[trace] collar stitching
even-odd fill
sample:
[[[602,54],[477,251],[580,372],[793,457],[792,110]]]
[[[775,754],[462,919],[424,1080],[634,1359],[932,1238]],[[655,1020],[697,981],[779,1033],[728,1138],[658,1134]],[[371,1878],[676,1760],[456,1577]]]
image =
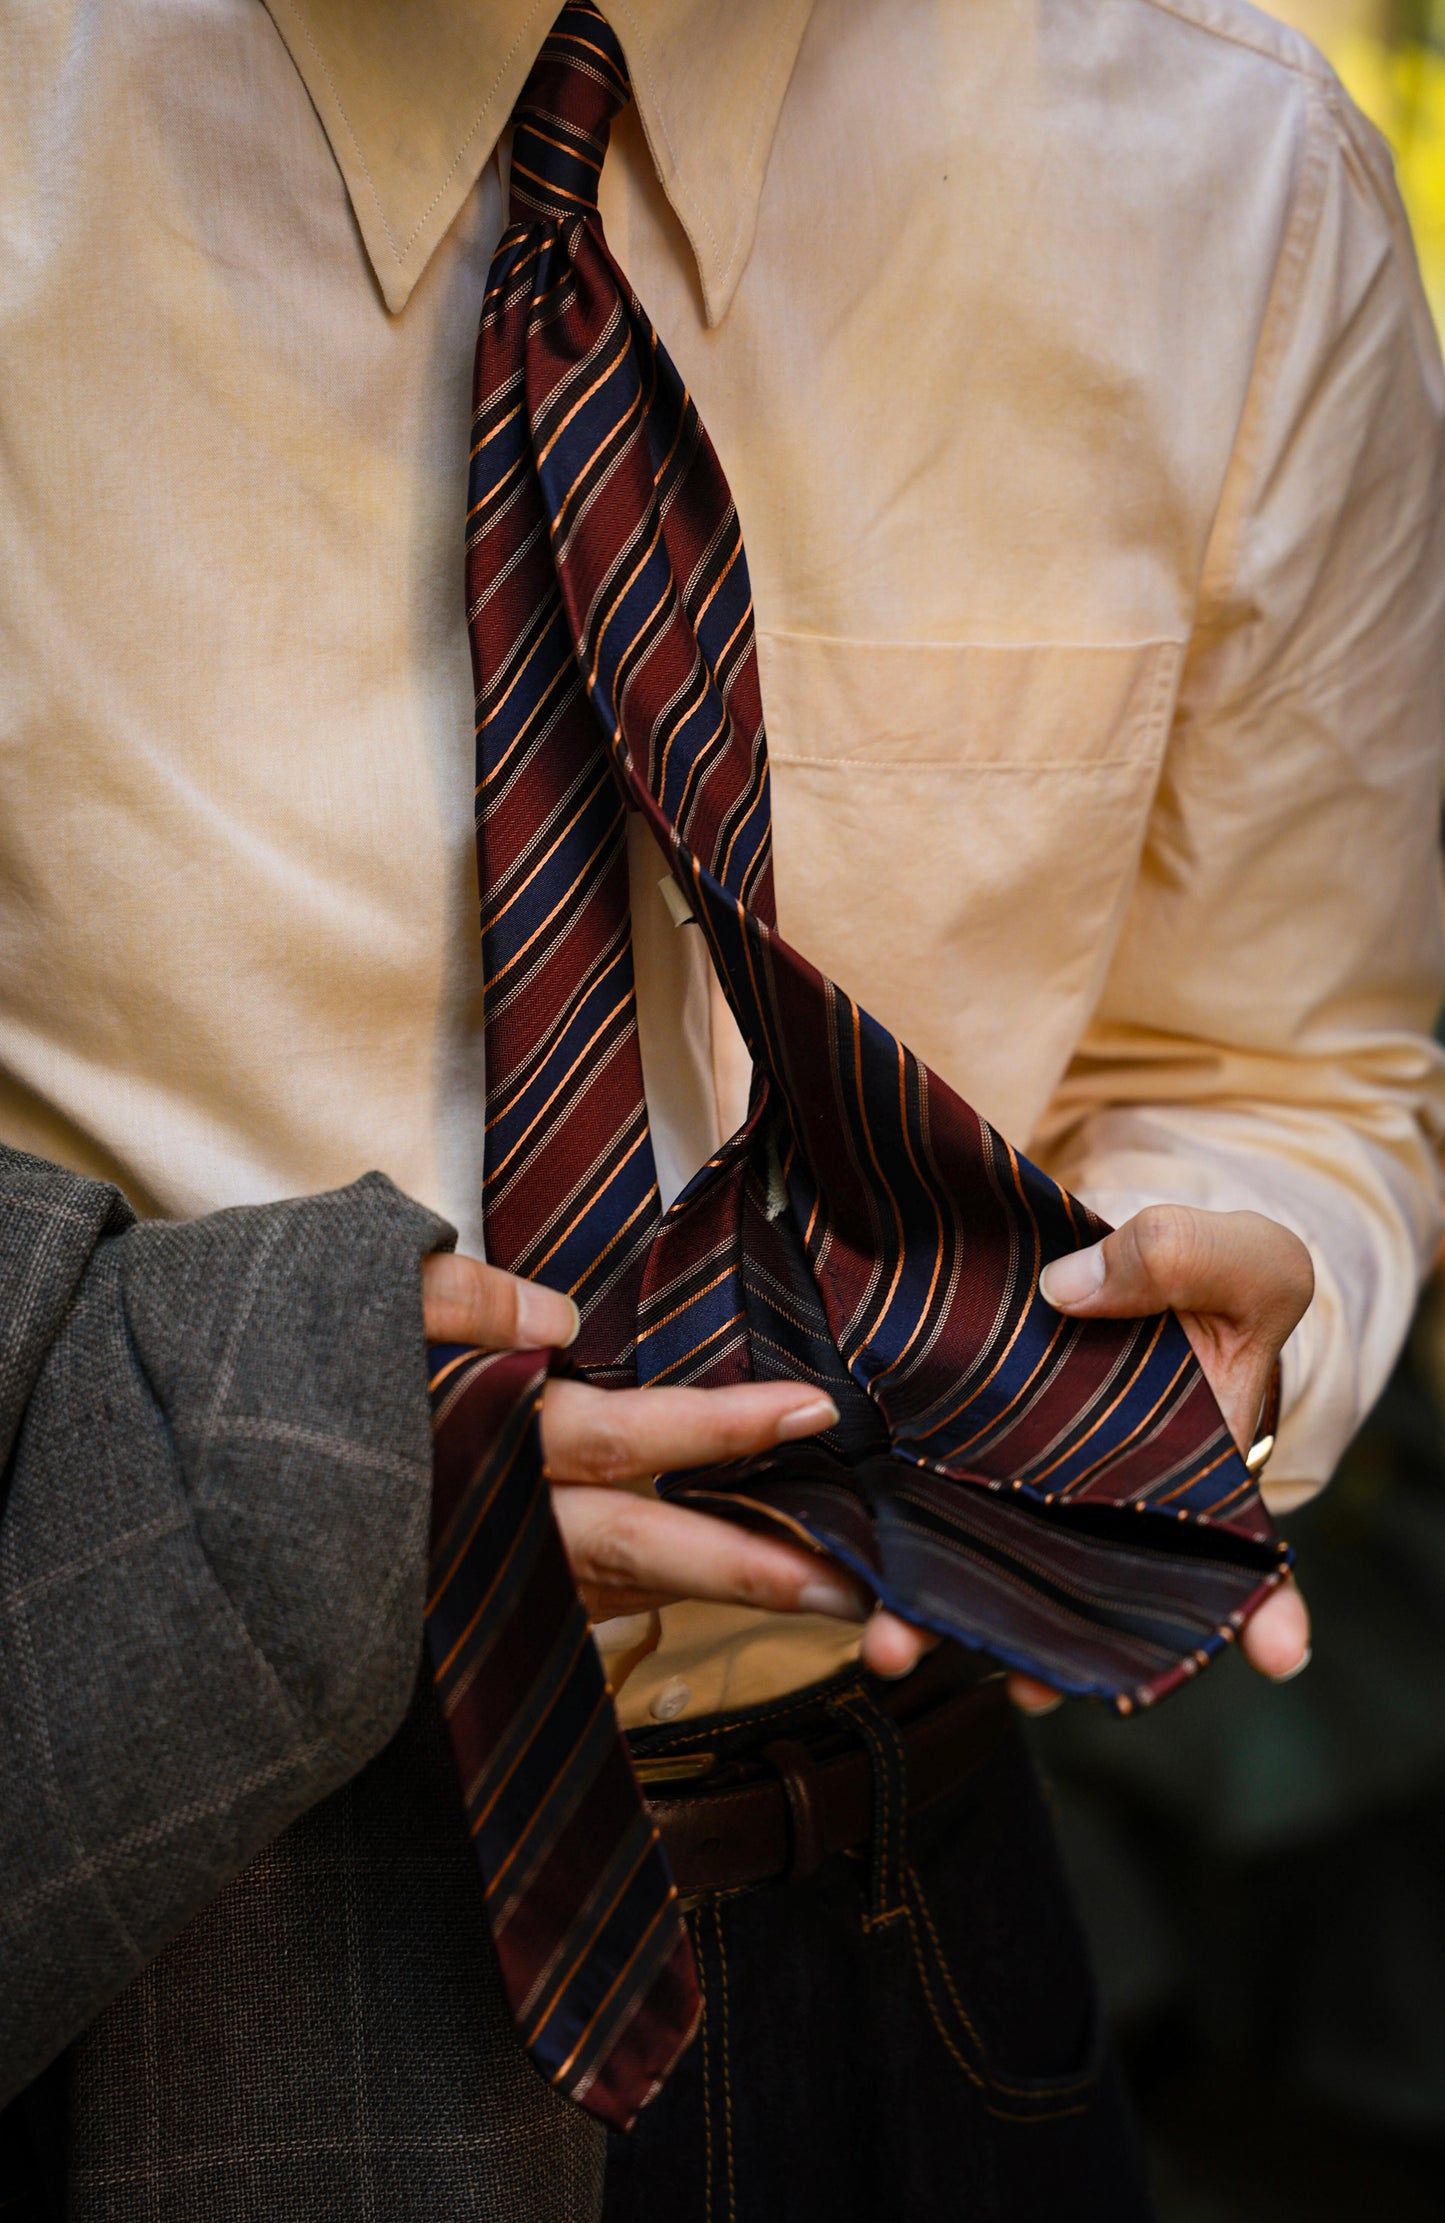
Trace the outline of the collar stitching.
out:
[[[638,47],[636,63],[629,51],[627,57],[629,71],[635,80],[640,71],[649,93],[651,108],[668,158],[668,183],[687,206],[718,257],[722,247],[702,205],[681,174],[641,31],[634,25]],[[750,180],[764,119],[772,106],[771,97],[778,77],[783,74],[784,50],[775,47],[771,72],[766,84],[764,97],[757,105],[743,171],[744,180]],[[715,289],[704,280],[706,292],[725,294],[740,256],[746,224],[744,213],[740,211],[731,239],[729,256],[717,273]],[[788,76],[796,64],[799,41],[792,44],[788,56]],[[631,18],[631,8],[622,0],[615,10],[619,16]],[[753,197],[754,222],[761,190],[761,180],[758,195]],[[775,128],[780,116],[780,108],[774,115]]]
[[[499,88],[513,59],[539,14],[551,6],[553,0],[537,0],[505,56],[479,113],[460,144],[451,164],[432,199],[418,218],[405,243],[407,252],[447,191],[470,146],[485,123]]]
[[[772,108],[772,95],[776,81],[782,73],[783,50],[775,47],[773,67],[767,82],[764,99],[758,103],[751,137],[749,141],[744,171],[745,180],[751,180],[755,155],[762,132],[763,118]],[[734,231],[731,254],[718,282],[725,288],[738,261],[744,229],[741,214]],[[762,182],[759,178],[757,194],[752,203],[755,225],[761,198]],[[788,72],[790,78],[796,64],[797,46],[792,49]],[[781,102],[774,112],[774,131],[781,121]]]
[[[294,11],[334,99],[356,155],[395,261],[401,266],[424,227],[446,193],[469,148],[486,121],[500,87],[515,56],[540,12],[551,5],[551,0],[537,0],[502,61],[472,126],[468,129],[438,187],[402,242],[397,240],[336,83],[306,19],[299,0],[292,0]]]
[[[678,160],[668,129],[666,119],[640,31],[637,35],[638,45],[638,60],[649,94],[651,111],[656,117],[659,132],[666,150],[670,181],[683,196],[714,250],[720,253],[720,245],[706,214],[679,173]],[[636,82],[637,65],[628,51],[626,55],[630,74]],[[616,13],[630,16],[631,8],[619,7]]]
[[[298,0],[294,0],[294,13],[324,79],[331,93],[349,138],[395,260],[400,263],[403,257],[354,127],[348,115],[338,87]]]

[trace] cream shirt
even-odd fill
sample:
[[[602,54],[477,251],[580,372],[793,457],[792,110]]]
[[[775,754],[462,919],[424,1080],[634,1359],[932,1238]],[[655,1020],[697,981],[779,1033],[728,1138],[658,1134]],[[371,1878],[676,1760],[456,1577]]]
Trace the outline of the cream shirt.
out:
[[[1443,984],[1436,848],[1442,709],[1442,377],[1384,147],[1300,38],[1231,0],[613,0],[636,89],[602,182],[607,235],[695,391],[738,498],[752,568],[773,768],[780,919],[786,933],[999,1124],[1117,1220],[1152,1198],[1261,1208],[1297,1229],[1314,1253],[1320,1293],[1286,1356],[1287,1415],[1269,1486],[1283,1508],[1318,1486],[1385,1377],[1440,1231],[1435,1161],[1445,1090],[1428,1030]],[[175,1215],[331,1186],[378,1165],[479,1243],[482,1030],[471,817],[471,690],[460,581],[470,370],[478,302],[503,215],[497,140],[556,7],[548,0],[57,0],[0,14],[0,1133]],[[737,1072],[689,931],[669,924],[645,838],[635,853],[645,1071],[669,1187],[718,1140]],[[622,1694],[628,1720],[750,1702],[832,1668],[854,1641],[838,1626],[679,1607]]]

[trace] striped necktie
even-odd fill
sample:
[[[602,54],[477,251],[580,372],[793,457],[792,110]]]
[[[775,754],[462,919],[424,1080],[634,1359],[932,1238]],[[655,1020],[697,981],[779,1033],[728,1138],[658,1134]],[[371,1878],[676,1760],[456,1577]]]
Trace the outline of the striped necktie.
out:
[[[1281,1578],[1287,1561],[1177,1320],[1071,1322],[1039,1296],[1042,1266],[1106,1231],[776,932],[768,771],[748,574],[738,518],[718,461],[680,377],[604,243],[596,195],[612,119],[630,95],[622,48],[597,8],[578,0],[559,15],[515,111],[510,226],[496,250],[480,325],[469,485],[467,603],[477,694],[479,863],[486,997],[486,1244],[494,1262],[572,1294],[583,1324],[569,1361],[592,1382],[707,1385],[785,1377],[826,1387],[842,1416],[831,1432],[728,1470],[664,1478],[662,1488],[718,1511],[802,1529],[907,1618],[1126,1713],[1194,1675]],[[437,1482],[429,1636],[506,1983],[523,2041],[551,2080],[610,2122],[629,2122],[687,2042],[697,2015],[692,1965],[666,1866],[634,1780],[548,1505],[536,1422],[546,1355],[439,1351],[434,1358]],[[664,1214],[650,1140],[635,1009],[625,822],[641,812],[700,930],[755,1064],[749,1117]]]

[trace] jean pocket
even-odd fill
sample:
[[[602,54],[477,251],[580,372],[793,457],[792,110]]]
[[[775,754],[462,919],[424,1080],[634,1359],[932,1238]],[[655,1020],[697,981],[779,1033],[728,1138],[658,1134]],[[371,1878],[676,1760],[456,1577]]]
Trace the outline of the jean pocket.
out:
[[[1106,2036],[1098,1996],[1090,1985],[1076,2061],[1065,2069],[1033,2074],[1000,2058],[997,2042],[984,2033],[977,2012],[971,2012],[932,1906],[914,1865],[910,1861],[904,1869],[901,1928],[906,1927],[914,1969],[931,2025],[950,2060],[974,2088],[981,2104],[996,2118],[1019,2123],[1044,2122],[1084,2113],[1090,2105],[1106,2062]]]

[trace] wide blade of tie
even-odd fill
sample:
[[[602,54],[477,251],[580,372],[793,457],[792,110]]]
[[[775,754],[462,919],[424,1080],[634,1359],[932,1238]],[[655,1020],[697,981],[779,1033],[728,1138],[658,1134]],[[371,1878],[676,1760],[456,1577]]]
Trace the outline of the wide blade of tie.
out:
[[[572,1293],[584,1323],[569,1360],[594,1382],[706,1384],[786,1377],[826,1386],[841,1410],[836,1430],[732,1470],[667,1478],[663,1487],[741,1519],[775,1521],[836,1553],[895,1611],[1048,1681],[1130,1711],[1197,1673],[1283,1575],[1287,1561],[1178,1321],[1070,1322],[1039,1296],[1042,1266],[1104,1233],[1102,1223],[1015,1150],[776,931],[767,756],[746,558],[727,482],[679,375],[605,245],[595,202],[611,121],[629,95],[622,49],[598,10],[581,0],[558,17],[516,110],[509,227],[495,255],[479,332],[469,492],[467,598],[477,692],[479,867],[486,994],[486,1242],[494,1262]],[[547,1503],[536,1417],[544,1362],[458,1353],[439,1357],[436,1596],[427,1621],[510,1995],[524,2040],[551,2078],[611,2121],[630,2120],[686,2042],[697,2012],[687,1948],[662,1855],[646,1823]],[[625,831],[627,809],[642,812],[691,907],[756,1065],[750,1117],[663,1216],[649,1134],[634,997]]]

